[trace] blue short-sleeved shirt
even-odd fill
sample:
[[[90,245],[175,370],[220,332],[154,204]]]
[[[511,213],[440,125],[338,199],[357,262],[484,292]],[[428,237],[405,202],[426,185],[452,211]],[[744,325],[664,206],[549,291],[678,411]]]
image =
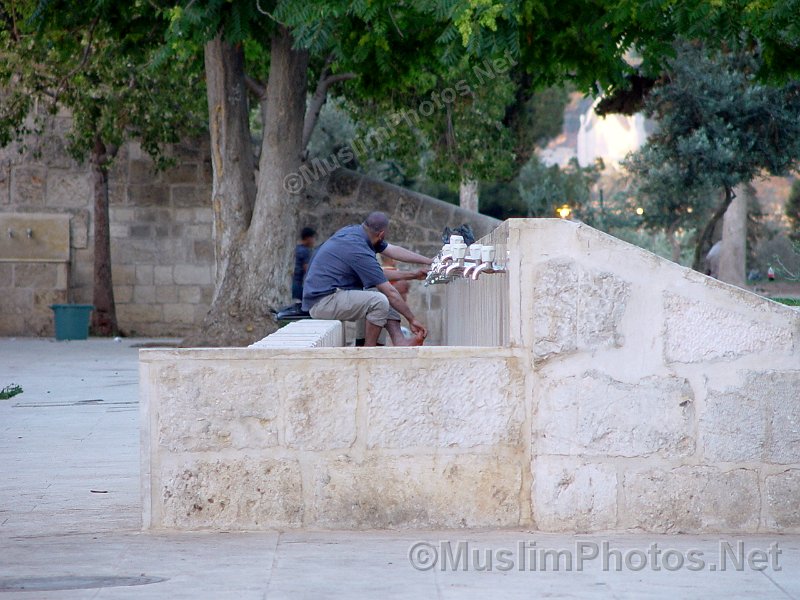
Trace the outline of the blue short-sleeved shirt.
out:
[[[317,301],[339,289],[349,290],[370,288],[385,283],[387,279],[376,257],[376,253],[383,252],[388,245],[384,240],[373,247],[362,225],[350,225],[339,230],[317,249],[309,267],[304,284],[302,308],[308,311]]]

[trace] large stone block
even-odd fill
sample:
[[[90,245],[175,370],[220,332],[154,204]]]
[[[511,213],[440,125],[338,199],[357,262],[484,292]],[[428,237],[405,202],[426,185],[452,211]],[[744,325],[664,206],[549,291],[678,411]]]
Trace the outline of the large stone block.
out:
[[[467,455],[411,456],[372,455],[360,460],[347,454],[328,462],[318,462],[314,472],[314,513],[308,517],[317,526],[329,528],[362,529],[517,527],[520,523],[521,465],[516,457]]]
[[[47,206],[55,207],[84,208],[92,205],[92,187],[88,172],[55,169],[50,169],[47,174],[46,202]]]
[[[55,263],[17,263],[14,268],[14,283],[17,288],[54,288],[58,287],[59,279],[58,275],[59,265]]]
[[[350,197],[357,193],[359,186],[363,180],[363,176],[346,169],[336,169],[326,180],[326,190],[330,195]]]
[[[623,342],[619,327],[630,292],[628,283],[612,274],[585,269],[572,259],[553,259],[540,266],[535,281],[532,300],[534,337],[534,356],[540,361],[581,350],[593,350],[598,348],[620,346]]]
[[[520,446],[522,437],[522,425],[525,418],[522,394],[523,374],[514,359],[499,358],[454,359],[436,360],[389,361],[370,365],[367,386],[368,446],[372,448],[457,447],[466,448],[484,446]]]
[[[132,184],[128,186],[128,197],[131,204],[138,206],[164,206],[168,204],[170,195],[169,187],[165,185],[153,185],[149,184],[141,185],[134,185]]]
[[[348,448],[355,442],[356,432],[357,368],[353,365],[328,368],[316,368],[312,362],[299,370],[296,363],[285,370],[282,376],[285,411],[285,444],[290,447],[305,450],[316,450]]]
[[[44,204],[45,200],[45,195],[47,172],[44,167],[36,165],[27,165],[11,167],[10,194],[10,203],[28,206],[40,206]]]
[[[755,313],[748,315],[730,310],[715,303],[690,299],[665,291],[664,298],[665,326],[664,344],[666,360],[670,362],[692,363],[718,359],[728,359],[769,350],[773,352],[790,351],[792,346],[792,329],[790,325],[776,326],[755,318]]]
[[[199,366],[189,364],[163,367],[157,371],[155,385],[160,391],[158,417],[158,445],[169,451],[195,452],[227,449],[259,449],[277,445],[279,440],[280,395],[277,386],[277,372],[272,368],[259,364],[243,365],[237,362],[235,367],[222,364]]]
[[[783,472],[766,477],[765,481],[766,529],[773,531],[787,531],[800,532],[800,469],[789,469]]]
[[[614,466],[599,464],[576,464],[576,460],[557,457],[538,457],[533,460],[532,513],[537,530],[550,531],[586,532],[615,529],[617,516],[617,475]]]
[[[163,307],[164,320],[169,323],[173,323],[177,325],[187,325],[195,322],[195,305],[184,303],[177,303],[175,304],[164,304]]]
[[[754,374],[751,385],[752,393],[763,398],[768,397],[771,401],[771,408],[769,429],[770,433],[767,445],[767,462],[781,464],[800,464],[800,370],[795,371],[777,371]]]
[[[714,467],[700,466],[682,466],[670,470],[650,469],[642,472],[629,470],[624,477],[624,503],[619,509],[619,527],[664,533],[703,532],[755,532],[759,524],[760,498],[757,471],[748,469],[734,469],[726,472]]]
[[[693,424],[694,398],[691,387],[685,379],[677,377],[647,377],[634,384],[622,382],[596,371],[586,371],[579,377],[568,377],[547,383],[537,394],[539,398],[539,413],[534,425],[534,435],[538,440],[537,451],[542,454],[634,457],[656,455],[671,457],[688,455],[694,451],[695,439]]]
[[[736,392],[724,393],[711,391],[708,395],[699,422],[699,433],[704,456],[709,461],[729,462],[762,460],[766,437],[766,421],[767,407],[760,398]]]
[[[70,219],[70,245],[74,248],[84,249],[88,247],[90,224],[90,215],[88,210],[81,210],[75,212]],[[112,238],[116,237],[113,232],[114,225],[110,225],[111,233]]]
[[[179,163],[161,174],[161,180],[169,184],[179,184],[194,183],[198,181],[199,177],[198,165],[195,163]]]
[[[303,523],[302,482],[297,461],[260,458],[215,459],[190,462],[162,472],[159,479],[161,487],[155,492],[159,494],[161,518],[154,526],[173,527],[192,529],[206,528],[215,529],[259,529],[297,527]]]
[[[210,199],[209,196],[204,194],[205,189],[192,185],[171,186],[171,193],[173,206],[177,208],[190,208],[198,206],[202,206],[208,204]]]
[[[447,226],[457,226],[461,223],[454,223],[454,214],[455,206],[444,202],[432,200],[423,204],[420,208],[418,218],[418,222],[420,226],[433,228],[436,233],[435,237],[429,241],[438,243],[441,247],[441,236],[443,229]]]
[[[707,460],[728,462],[743,461],[761,461],[778,464],[800,464],[800,377],[800,371],[777,371],[765,370],[742,372],[742,384],[721,390],[710,389],[700,419],[700,431],[705,456]]]
[[[200,285],[212,283],[211,276],[211,270],[210,266],[197,266],[186,264],[178,264],[173,266],[173,272],[174,282],[179,285],[187,285],[198,284]]]

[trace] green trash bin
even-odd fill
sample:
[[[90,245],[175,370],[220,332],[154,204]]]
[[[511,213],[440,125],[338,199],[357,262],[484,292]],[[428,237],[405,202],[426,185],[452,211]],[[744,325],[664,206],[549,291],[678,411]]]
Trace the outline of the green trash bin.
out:
[[[56,304],[49,307],[54,311],[55,321],[55,336],[57,340],[84,340],[88,338],[89,321],[90,313],[94,309],[93,305],[83,304]]]

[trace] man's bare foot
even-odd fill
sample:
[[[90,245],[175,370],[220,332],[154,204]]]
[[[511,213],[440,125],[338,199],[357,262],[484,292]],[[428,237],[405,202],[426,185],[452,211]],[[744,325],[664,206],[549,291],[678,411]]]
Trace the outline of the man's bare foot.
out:
[[[398,346],[413,347],[422,346],[424,343],[424,338],[421,336],[412,336],[414,337],[407,338],[403,337],[403,339],[398,341],[400,342],[393,345]]]

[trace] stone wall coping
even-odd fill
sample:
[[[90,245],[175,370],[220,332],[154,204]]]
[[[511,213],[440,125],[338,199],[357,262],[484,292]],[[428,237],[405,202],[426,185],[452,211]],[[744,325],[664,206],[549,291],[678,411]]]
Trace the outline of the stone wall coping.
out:
[[[669,281],[674,285],[676,281],[681,284],[667,291],[687,298],[708,301],[706,294],[709,290],[715,295],[717,300],[735,308],[738,304],[742,309],[753,308],[770,313],[775,316],[784,317],[800,325],[800,312],[794,307],[782,304],[743,288],[719,280],[682,265],[673,262],[650,251],[593,228],[583,223],[557,218],[515,218],[504,221],[497,231],[509,231],[531,232],[535,236],[540,232],[578,241],[578,243],[589,243],[592,239],[604,247],[588,247],[584,258],[591,260],[592,251],[599,253],[608,246],[621,256],[620,246],[624,246],[627,251],[625,261],[629,266],[637,263],[646,262],[649,266],[681,273],[685,282],[673,278]],[[700,283],[704,287],[688,286],[684,283],[695,284]],[[571,252],[565,248],[564,256],[570,256]],[[564,229],[563,233],[557,233],[559,229]]]
[[[274,359],[287,360],[327,360],[336,359],[349,361],[356,359],[385,360],[398,360],[421,359],[441,360],[485,358],[520,358],[528,355],[523,348],[507,347],[437,346],[423,347],[405,348],[386,347],[368,348],[361,347],[305,348],[290,349],[276,348],[225,348],[139,349],[139,363],[171,362],[176,360],[247,361]]]

